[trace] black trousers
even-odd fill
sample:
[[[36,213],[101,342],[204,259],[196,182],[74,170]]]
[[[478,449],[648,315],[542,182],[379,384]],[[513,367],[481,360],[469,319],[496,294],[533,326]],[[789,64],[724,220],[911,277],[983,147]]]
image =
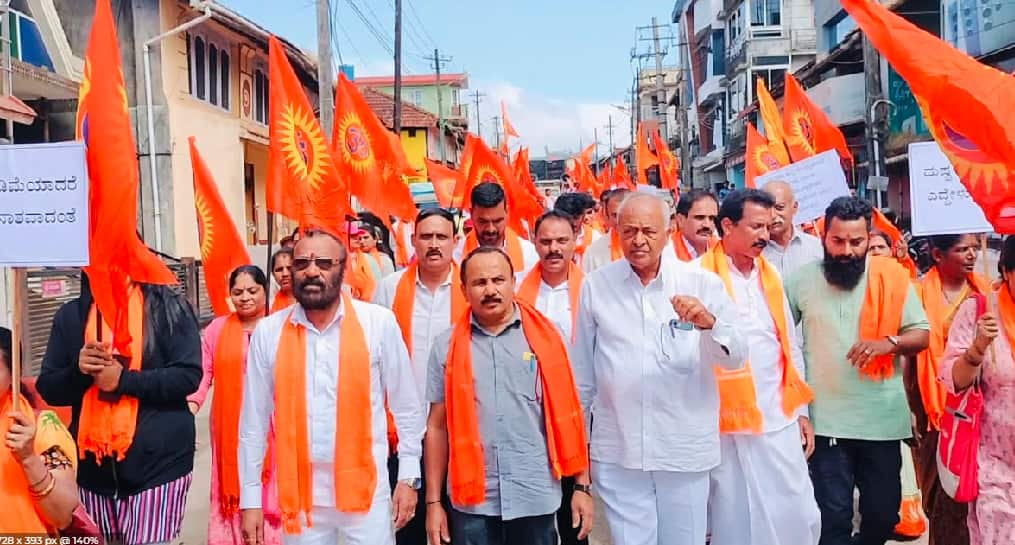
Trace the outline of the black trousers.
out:
[[[426,504],[425,500],[426,482],[424,481],[420,491],[416,507],[415,516],[410,520],[408,524],[396,533],[396,545],[427,545],[427,540],[425,524],[426,520]],[[388,457],[388,465],[389,481],[393,491],[398,479],[398,461],[397,454]]]
[[[562,490],[562,501],[559,509],[556,514],[557,525],[560,536],[560,545],[588,545],[588,539],[578,539],[579,528],[572,528],[572,513],[571,504],[574,493],[575,477],[564,477],[561,482]]]
[[[555,526],[555,513],[506,521],[498,517],[466,514],[453,509],[449,513],[453,545],[557,545],[558,538]]]
[[[894,536],[894,527],[899,523],[898,513],[901,500],[901,486],[900,473],[902,463],[900,441],[875,441],[840,439],[818,436],[816,440],[816,450],[810,462],[810,469],[817,502],[821,512],[822,531],[819,545],[883,545]],[[852,536],[854,511],[854,487],[860,491],[859,509],[861,520],[859,534]]]

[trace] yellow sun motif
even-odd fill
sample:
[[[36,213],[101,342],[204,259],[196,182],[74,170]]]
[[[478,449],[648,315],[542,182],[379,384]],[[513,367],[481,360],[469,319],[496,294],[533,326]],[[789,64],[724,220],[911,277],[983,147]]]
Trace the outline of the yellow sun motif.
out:
[[[802,109],[797,108],[790,113],[790,125],[787,134],[787,140],[790,145],[798,147],[804,150],[809,154],[814,154],[816,149],[815,142],[815,136],[813,124],[807,112]]]
[[[214,241],[214,225],[211,212],[210,207],[201,194],[195,194],[195,207],[197,215],[200,246],[200,252],[203,260],[207,260],[211,254]]]
[[[329,157],[326,142],[312,113],[306,111],[298,105],[290,103],[286,105],[279,121],[282,146],[289,172],[296,180],[312,190],[317,190],[323,181],[329,165]]]
[[[967,184],[970,189],[981,194],[992,193],[996,183],[1002,192],[1007,192],[1009,181],[1005,164],[991,157],[979,149],[939,117],[935,116],[928,102],[916,95],[917,102],[920,107],[932,135],[953,166],[960,179]],[[983,190],[978,189],[982,186]]]
[[[757,167],[758,174],[764,174],[780,168],[783,166],[766,144],[755,147],[751,159]]]
[[[359,116],[354,112],[347,112],[338,122],[338,127],[335,145],[338,152],[342,154],[343,163],[350,165],[354,172],[358,174],[365,174],[376,166],[376,162],[373,152],[373,148],[370,136],[365,129]]]
[[[501,178],[495,170],[487,166],[481,166],[474,178],[475,184],[488,183],[493,183],[503,185]]]

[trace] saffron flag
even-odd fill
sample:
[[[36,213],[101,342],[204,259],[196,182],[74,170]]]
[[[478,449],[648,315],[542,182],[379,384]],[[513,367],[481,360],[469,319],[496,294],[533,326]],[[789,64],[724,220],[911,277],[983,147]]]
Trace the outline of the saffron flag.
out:
[[[137,236],[138,164],[115,26],[109,0],[98,0],[87,48],[82,82],[79,91],[79,106],[76,131],[85,142],[89,181],[89,239],[90,265],[85,269],[96,306],[112,329],[114,348],[120,355],[131,356],[128,305],[130,282],[168,285],[177,283],[176,277],[160,259],[147,248]]]
[[[453,199],[457,202],[462,203],[462,207],[465,208],[466,196],[471,190],[468,186],[467,177],[470,171],[476,145],[478,138],[471,138],[467,135],[465,144],[460,158],[458,171],[459,175],[459,182],[455,186],[455,190],[453,194]]]
[[[215,316],[228,315],[232,310],[229,304],[229,275],[238,267],[250,264],[251,260],[246,247],[222,199],[210,170],[197,149],[195,137],[190,136],[189,143],[193,174],[195,208],[197,217],[201,258],[205,274],[205,283]]]
[[[872,218],[872,228],[881,232],[888,236],[892,243],[892,251],[894,256],[900,244],[905,242],[903,235],[899,229],[889,220],[879,208],[874,208]],[[919,270],[911,256],[906,255],[898,261],[909,271],[911,279],[917,278]]]
[[[1015,233],[1015,132],[1015,77],[979,62],[881,6],[866,0],[842,0],[843,6],[883,56],[907,82],[921,107],[931,133],[954,167],[963,184],[998,233]]]
[[[466,178],[465,207],[471,207],[471,192],[474,187],[482,183],[495,183],[503,187],[507,201],[509,226],[521,235],[527,232],[520,220],[533,217],[533,211],[537,216],[542,210],[532,197],[520,187],[511,170],[501,156],[491,150],[481,139],[470,134],[466,137],[473,140],[473,153],[470,168]]]
[[[336,92],[336,117],[333,132],[333,140],[338,173],[349,185],[352,194],[358,198],[363,207],[370,211],[387,223],[390,216],[409,220],[415,217],[416,207],[407,184],[402,179],[402,175],[412,171],[405,156],[399,136],[387,130],[380,120],[369,106],[356,86],[342,72],[339,76]]]
[[[788,158],[785,163],[773,152],[769,141],[759,133],[752,123],[747,122],[747,131],[745,162],[745,185],[749,188],[756,188],[756,177],[778,169],[788,164]]]
[[[759,105],[759,110],[765,131],[765,137],[768,143],[770,152],[777,158],[782,165],[788,165],[791,161],[786,146],[783,124],[783,120],[778,107],[769,92],[763,79],[759,78],[756,81],[756,92]]]
[[[667,143],[663,139],[658,128],[653,134],[656,153],[659,159],[659,171],[661,188],[666,189],[675,190],[679,190],[679,161],[669,148]]]
[[[613,183],[619,187],[626,188],[630,190],[636,189],[625,161],[622,155],[618,155],[616,164],[613,170]]]
[[[267,207],[269,211],[281,214],[294,220],[303,228],[318,228],[326,230],[337,236],[342,236],[346,215],[350,212],[348,187],[339,177],[324,134],[304,91],[278,39],[272,36],[269,40],[270,101],[269,105],[270,121],[269,130],[270,136],[267,187]]]
[[[639,184],[647,185],[648,181],[646,171],[653,166],[659,165],[659,160],[656,155],[651,152],[649,148],[645,133],[640,122],[637,128],[636,160],[637,164],[637,180]]]
[[[503,125],[505,137],[506,141],[508,137],[519,137],[518,133],[509,119],[504,101],[502,99],[501,104]]]
[[[461,197],[455,197],[455,188],[461,185],[461,176],[459,172],[453,169],[436,162],[426,159],[427,173],[429,180],[433,184],[435,194],[441,207],[448,208],[462,208],[462,201]]]
[[[545,199],[544,195],[540,194],[531,173],[529,162],[529,150],[525,147],[520,147],[515,157],[513,165],[513,169],[516,179],[535,202],[542,204]]]
[[[783,122],[787,147],[792,161],[798,161],[832,149],[836,150],[842,159],[853,162],[853,157],[842,132],[817,105],[812,102],[797,80],[787,72],[785,83]]]

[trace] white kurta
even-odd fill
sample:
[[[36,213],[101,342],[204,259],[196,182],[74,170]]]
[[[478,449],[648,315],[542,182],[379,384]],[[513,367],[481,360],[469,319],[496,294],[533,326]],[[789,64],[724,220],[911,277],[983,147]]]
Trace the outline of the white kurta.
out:
[[[737,328],[746,335],[756,395],[763,418],[763,433],[756,435],[748,433],[725,434],[722,438],[722,462],[711,474],[710,511],[713,545],[816,545],[820,536],[820,517],[801,444],[797,416],[806,414],[806,406],[793,415],[786,415],[781,406],[781,349],[774,320],[763,290],[757,266],[746,277],[729,261],[730,277],[738,312]],[[804,365],[795,328],[788,327],[792,361],[800,376],[804,378]],[[785,295],[781,303],[787,320],[792,317]]]
[[[569,283],[566,281],[555,287],[551,287],[541,279],[535,305],[536,309],[555,323],[561,332],[566,343],[570,343],[573,329],[573,316],[571,306]],[[525,279],[526,274],[517,274],[516,278],[515,287],[517,293]]]

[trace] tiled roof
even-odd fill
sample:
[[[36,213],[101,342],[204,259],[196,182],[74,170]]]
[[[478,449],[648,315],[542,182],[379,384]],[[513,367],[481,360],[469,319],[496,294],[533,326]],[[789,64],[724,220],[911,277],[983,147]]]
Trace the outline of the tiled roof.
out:
[[[394,86],[394,76],[373,76],[371,77],[357,77],[354,81],[357,85],[367,87],[381,87]],[[421,75],[402,75],[402,86],[415,86],[436,85],[436,74],[423,74]],[[446,85],[459,86],[464,88],[468,87],[468,74],[464,73],[452,73],[450,74],[441,74],[441,84]]]
[[[394,128],[394,97],[371,88],[361,88],[363,95],[368,104],[389,130]],[[414,105],[403,100],[401,104],[402,128],[428,128],[437,126],[437,120],[436,116]]]

